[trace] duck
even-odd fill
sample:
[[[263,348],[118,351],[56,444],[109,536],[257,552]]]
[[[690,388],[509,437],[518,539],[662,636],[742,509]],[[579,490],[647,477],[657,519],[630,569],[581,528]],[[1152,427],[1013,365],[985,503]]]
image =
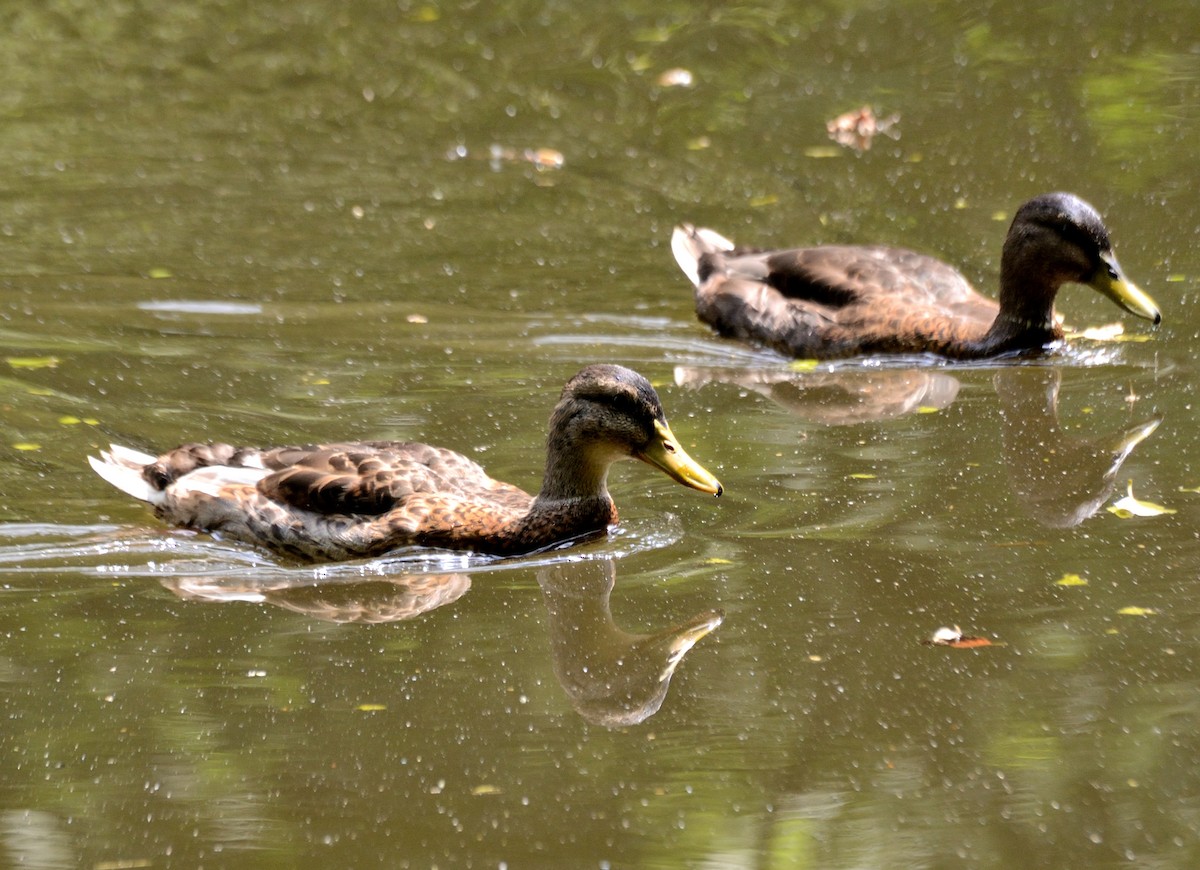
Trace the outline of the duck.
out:
[[[150,504],[162,521],[306,561],[335,561],[378,556],[408,546],[463,550],[496,556],[520,555],[603,533],[619,518],[606,484],[612,463],[628,458],[641,460],[684,486],[719,497],[724,490],[716,477],[688,455],[669,427],[658,393],[644,376],[620,365],[596,364],[585,367],[567,382],[550,418],[543,483],[536,496],[489,476],[479,464],[452,450],[414,442],[376,441],[270,448],[238,447],[224,443],[189,443],[157,456],[117,445],[87,459],[98,475],[125,493]]]
[[[715,231],[681,223],[673,232],[672,251],[681,269],[694,284],[696,315],[722,335],[760,345],[792,357],[823,360],[886,354],[926,355],[966,361],[1039,351],[1063,339],[1064,332],[1053,307],[1060,286],[1073,282],[1089,286],[1132,314],[1158,325],[1162,316],[1156,303],[1127,277],[1117,262],[1106,226],[1095,208],[1073,193],[1059,192],[1036,196],[1019,206],[1002,248],[998,302],[979,294],[956,269],[932,257],[900,248],[881,246],[822,246],[774,251],[740,248]]]

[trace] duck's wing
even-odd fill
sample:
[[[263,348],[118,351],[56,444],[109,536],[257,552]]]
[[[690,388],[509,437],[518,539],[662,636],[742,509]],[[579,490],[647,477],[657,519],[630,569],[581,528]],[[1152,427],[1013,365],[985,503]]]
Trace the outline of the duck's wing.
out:
[[[516,507],[527,506],[531,497],[515,486],[490,478],[480,465],[453,451],[418,443],[366,442],[360,443],[278,448],[259,454],[264,467],[275,471],[258,482],[258,491],[271,500],[323,514],[380,515],[411,504],[431,504],[439,498],[449,502],[481,501]]]
[[[793,302],[820,306],[832,316],[839,310],[858,306],[878,310],[882,307],[898,310],[936,312],[955,317],[980,318],[990,323],[997,310],[996,303],[980,295],[958,271],[937,259],[908,250],[884,246],[823,246],[738,256],[736,251],[726,257],[726,270],[730,277],[762,281]]]

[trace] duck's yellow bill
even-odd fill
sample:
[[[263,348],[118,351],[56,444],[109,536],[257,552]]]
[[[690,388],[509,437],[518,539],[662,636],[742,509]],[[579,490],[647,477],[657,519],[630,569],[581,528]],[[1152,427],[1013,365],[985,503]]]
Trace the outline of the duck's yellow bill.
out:
[[[1125,276],[1116,259],[1111,253],[1100,255],[1103,265],[1087,284],[1112,300],[1123,309],[1135,315],[1146,319],[1157,325],[1161,322],[1161,312],[1153,299]]]
[[[690,457],[679,443],[665,422],[655,421],[656,436],[644,450],[636,454],[636,457],[661,470],[677,482],[694,489],[719,496],[723,491],[721,484],[710,472]]]

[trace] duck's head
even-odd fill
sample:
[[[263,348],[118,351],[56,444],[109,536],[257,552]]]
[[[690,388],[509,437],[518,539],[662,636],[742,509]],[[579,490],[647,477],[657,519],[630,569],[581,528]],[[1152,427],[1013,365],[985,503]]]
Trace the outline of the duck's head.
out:
[[[1002,286],[1020,287],[1041,286],[1052,296],[1063,283],[1076,282],[1090,286],[1130,313],[1158,324],[1161,320],[1160,310],[1153,300],[1124,275],[1113,252],[1108,232],[1098,212],[1088,203],[1071,193],[1051,193],[1038,196],[1023,204],[1016,213],[1005,242],[1002,260]]]
[[[719,496],[723,490],[719,480],[687,454],[669,427],[658,395],[647,379],[630,369],[616,365],[599,364],[586,367],[567,382],[551,418],[550,431],[550,461],[570,467],[569,473],[581,481],[599,472],[601,482],[610,462],[624,458],[635,458],[659,469],[677,482],[697,490]]]

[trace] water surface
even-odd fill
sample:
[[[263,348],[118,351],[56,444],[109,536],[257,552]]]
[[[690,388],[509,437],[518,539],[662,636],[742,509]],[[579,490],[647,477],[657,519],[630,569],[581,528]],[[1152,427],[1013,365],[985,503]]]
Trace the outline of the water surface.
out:
[[[3,266],[0,270],[0,695],[0,865],[32,867],[1103,867],[1194,867],[1200,858],[1196,578],[1196,236],[1200,223],[1194,144],[1200,131],[1200,21],[1194,4],[795,4],[243,3],[25,4],[2,12]],[[460,557],[392,559],[313,569],[170,529],[89,472],[84,457],[110,441],[157,449],[200,438],[266,444],[351,438],[422,439],[460,450],[506,481],[537,487],[547,416],[565,379],[595,360],[629,364],[656,382],[676,434],[727,486],[718,502],[628,462],[612,473],[624,525],[610,540],[498,565]],[[1082,342],[1033,366],[841,365],[796,372],[774,355],[717,339],[697,321],[667,243],[674,222],[690,219],[748,243],[890,242],[942,256],[990,292],[1008,219],[1023,198],[1057,188],[1078,192],[1105,213],[1123,265],[1162,305],[1165,324],[1153,331],[1082,288],[1068,288],[1058,306],[1072,324],[1124,323],[1129,341]],[[860,153],[829,141],[825,121],[867,103],[897,124]],[[653,658],[650,640],[710,620],[716,627],[683,657]],[[1177,512],[1125,520],[1108,511],[1132,479],[1135,494]],[[970,651],[921,644],[941,625],[995,642]]]

